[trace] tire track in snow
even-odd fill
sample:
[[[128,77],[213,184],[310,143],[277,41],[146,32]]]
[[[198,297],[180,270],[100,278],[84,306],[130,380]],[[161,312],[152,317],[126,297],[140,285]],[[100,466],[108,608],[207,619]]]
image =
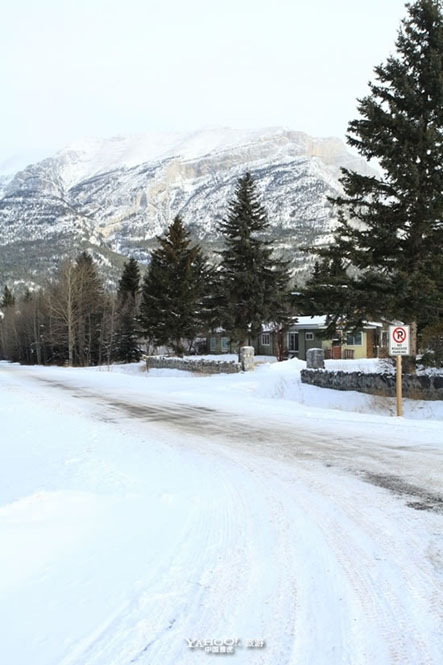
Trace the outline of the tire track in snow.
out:
[[[100,632],[91,635],[89,646],[62,665],[126,665],[131,659],[144,665],[186,665],[205,655],[185,650],[184,637],[220,637],[220,627],[235,637],[254,622],[268,634],[248,636],[268,638],[265,651],[238,650],[235,662],[267,665],[439,665],[443,651],[442,634],[437,632],[441,618],[442,572],[417,542],[429,529],[438,535],[443,522],[436,513],[421,514],[406,507],[403,502],[357,477],[365,463],[370,470],[388,467],[392,457],[387,449],[365,450],[358,440],[330,441],[314,434],[296,436],[286,428],[245,427],[236,416],[176,404],[169,419],[170,404],[143,406],[91,395],[98,406],[97,414],[110,410],[117,414],[126,413],[135,429],[160,428],[179,433],[182,439],[170,444],[180,451],[192,450],[207,473],[200,494],[205,503],[196,506],[169,561],[158,566],[153,577],[147,577],[135,601],[121,607]],[[181,570],[189,570],[189,577],[178,592],[168,588],[168,580],[178,578]],[[414,461],[401,464],[403,473],[407,474]],[[325,459],[341,468],[324,468]],[[417,556],[410,553],[417,546]]]

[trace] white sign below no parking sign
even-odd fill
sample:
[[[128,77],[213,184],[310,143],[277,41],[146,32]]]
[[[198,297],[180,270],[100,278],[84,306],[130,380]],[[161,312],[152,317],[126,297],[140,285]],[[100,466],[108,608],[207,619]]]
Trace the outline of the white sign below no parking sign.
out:
[[[400,326],[389,326],[389,355],[410,355],[410,325],[402,325]]]

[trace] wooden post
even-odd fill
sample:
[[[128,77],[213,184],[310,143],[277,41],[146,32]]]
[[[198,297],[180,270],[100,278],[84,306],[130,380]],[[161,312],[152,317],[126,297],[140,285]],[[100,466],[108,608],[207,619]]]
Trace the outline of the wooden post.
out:
[[[396,356],[396,388],[397,410],[397,416],[403,416],[402,391],[402,357],[400,354]]]

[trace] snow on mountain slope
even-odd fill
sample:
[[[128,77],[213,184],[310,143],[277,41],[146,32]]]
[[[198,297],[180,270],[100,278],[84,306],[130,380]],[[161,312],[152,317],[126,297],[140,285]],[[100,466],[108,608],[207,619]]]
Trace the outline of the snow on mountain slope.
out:
[[[121,168],[132,168],[144,163],[160,161],[174,157],[188,160],[197,159],[209,154],[231,149],[239,145],[246,145],[262,140],[263,131],[239,131],[231,129],[217,130],[208,129],[199,132],[187,133],[149,133],[127,136],[119,136],[108,139],[87,139],[74,143],[58,153],[55,158],[63,162],[63,178],[66,188],[70,188],[82,180]],[[264,132],[272,137],[275,131],[271,129]]]
[[[123,168],[129,169],[148,162],[156,162],[172,158],[178,158],[182,160],[198,160],[206,156],[233,151],[242,146],[254,152],[258,149],[271,157],[302,154],[320,158],[324,163],[337,166],[346,156],[346,149],[339,139],[314,139],[300,132],[294,132],[281,128],[268,128],[264,130],[237,130],[229,128],[207,129],[190,133],[149,133],[127,136],[119,136],[108,139],[85,139],[69,146],[58,153],[55,157],[62,165],[62,177],[66,190],[82,181],[97,175]]]
[[[328,242],[335,219],[328,198],[341,191],[338,180],[341,165],[366,172],[367,164],[347,151],[339,139],[318,139],[282,128],[269,128],[262,130],[209,129],[185,134],[152,134],[81,141],[38,163],[28,167],[3,184],[3,192],[0,196],[0,229],[3,241],[0,258],[3,269],[0,281],[23,276],[23,271],[33,279],[53,268],[59,258],[89,247],[116,268],[119,254],[146,260],[158,234],[164,231],[175,215],[180,213],[192,234],[211,252],[218,239],[217,225],[226,213],[227,202],[232,198],[237,180],[247,170],[252,171],[269,214],[275,247],[294,260],[294,267],[299,269],[306,258],[298,253],[299,245]]]

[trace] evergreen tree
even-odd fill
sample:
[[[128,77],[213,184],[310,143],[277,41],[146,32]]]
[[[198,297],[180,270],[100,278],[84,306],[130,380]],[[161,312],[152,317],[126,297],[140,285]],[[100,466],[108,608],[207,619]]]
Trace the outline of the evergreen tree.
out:
[[[213,330],[220,325],[218,306],[219,308],[219,283],[217,267],[208,264],[207,259],[200,251],[195,258],[195,273],[197,277],[197,290],[198,296],[196,305],[196,309],[199,331],[204,331]]]
[[[0,302],[0,309],[4,310],[8,307],[15,305],[15,298],[13,294],[6,284],[4,287],[3,294],[2,298]]]
[[[77,291],[78,319],[76,337],[77,345],[75,350],[76,356],[76,364],[84,366],[96,365],[101,361],[100,354],[101,322],[103,315],[103,304],[104,294],[102,282],[98,274],[97,267],[92,257],[84,251],[77,257],[74,268],[76,275]]]
[[[303,288],[296,290],[293,299],[296,311],[305,315],[323,315],[334,311],[334,303],[338,303],[337,310],[340,314],[352,310],[352,300],[348,301],[352,294],[348,294],[347,285],[348,277],[343,260],[339,255],[324,257],[322,261],[316,261],[311,275]],[[330,326],[335,329],[337,320]]]
[[[238,181],[234,198],[229,204],[227,217],[219,226],[225,240],[225,248],[221,253],[221,263],[218,276],[220,281],[220,318],[223,326],[240,347],[261,331],[263,323],[275,322],[280,324],[287,316],[289,276],[286,263],[275,258],[269,241],[264,240],[264,234],[269,227],[266,211],[260,202],[253,178],[249,172]]]
[[[122,275],[119,281],[118,294],[119,299],[124,302],[128,297],[132,297],[134,301],[140,289],[140,270],[137,261],[131,257],[124,265]]]
[[[419,0],[408,6],[408,15],[402,23],[396,44],[397,53],[375,69],[375,81],[369,84],[370,93],[359,102],[360,118],[349,123],[347,141],[367,159],[377,159],[382,171],[382,177],[364,175],[344,169],[342,181],[345,195],[334,200],[339,212],[339,223],[333,247],[319,252],[326,259],[340,256],[347,270],[345,279],[331,294],[329,311],[335,320],[344,315],[351,327],[359,327],[365,318],[383,317],[400,319],[415,326],[431,322],[443,312],[443,260],[441,251],[443,236],[443,22],[440,0]]]
[[[15,298],[6,284],[0,302],[0,358],[14,361],[18,361],[17,348],[17,314],[15,306]]]
[[[170,346],[176,354],[182,355],[184,351],[184,341],[194,339],[201,325],[201,304],[206,286],[207,267],[199,246],[192,246],[188,232],[184,228],[181,218],[177,215],[166,233],[157,239],[160,245],[152,254],[149,268],[143,280],[140,317],[143,330],[152,343],[158,346]]]
[[[137,322],[139,305],[140,273],[137,261],[131,257],[125,264],[119,283],[117,299],[118,320],[115,336],[116,359],[126,362],[138,361],[140,358],[140,350],[138,345],[139,327]]]

